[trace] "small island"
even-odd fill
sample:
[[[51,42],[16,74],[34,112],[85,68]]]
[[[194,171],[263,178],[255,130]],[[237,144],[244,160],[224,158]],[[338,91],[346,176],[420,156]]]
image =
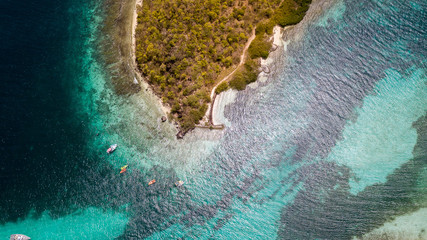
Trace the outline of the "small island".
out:
[[[302,20],[309,6],[311,0],[196,0],[145,0],[142,5],[137,7],[137,26],[135,32],[136,43],[135,54],[137,67],[141,74],[150,85],[156,95],[160,97],[163,103],[170,106],[169,119],[178,122],[180,130],[178,136],[182,136],[187,132],[195,127],[205,115],[208,109],[208,103],[212,107],[216,95],[230,88],[241,90],[245,89],[246,85],[256,80],[260,70],[260,58],[267,58],[272,48],[271,36],[275,25],[283,27],[295,24]],[[210,116],[207,125],[213,125]]]

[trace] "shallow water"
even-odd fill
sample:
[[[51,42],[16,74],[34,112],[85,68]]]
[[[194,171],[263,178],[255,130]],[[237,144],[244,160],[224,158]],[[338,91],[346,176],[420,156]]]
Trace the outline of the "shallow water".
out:
[[[357,118],[354,123],[348,122],[343,134],[343,138],[334,148],[329,156],[331,160],[351,168],[354,174],[350,182],[351,192],[356,193],[362,191],[365,187],[378,182],[385,183],[386,177],[408,160],[414,157],[412,153],[414,147],[417,141],[417,131],[412,127],[412,123],[425,114],[427,107],[427,86],[425,83],[425,71],[419,68],[409,69],[403,76],[397,71],[391,69],[386,71],[386,77],[378,82],[374,90],[375,94],[365,97],[362,108],[356,110],[357,114]]]
[[[79,210],[69,215],[62,217],[52,219],[48,212],[45,212],[36,218],[32,218],[33,212],[24,220],[13,223],[9,222],[2,226],[2,231],[0,231],[0,235],[4,236],[4,240],[11,233],[17,233],[22,232],[34,239],[113,239],[119,236],[125,228],[128,218],[127,220],[126,214],[113,212],[114,211],[104,211],[94,208],[88,208],[83,210]]]
[[[287,44],[272,54],[271,73],[265,80],[241,92],[220,96],[219,108],[225,110],[216,117],[227,125],[224,131],[195,130],[180,141],[176,140],[174,127],[159,120],[161,113],[155,97],[144,90],[129,94],[117,94],[114,82],[122,76],[117,67],[122,65],[104,49],[117,49],[111,43],[108,29],[102,28],[110,1],[88,1],[34,4],[22,11],[25,2],[2,2],[2,31],[8,32],[2,39],[2,50],[11,57],[1,59],[1,71],[10,87],[2,89],[2,155],[0,208],[4,213],[1,218],[0,237],[19,232],[40,239],[58,236],[64,239],[114,239],[162,238],[241,239],[249,237],[256,239],[347,239],[367,232],[381,225],[391,217],[411,212],[426,205],[426,179],[421,175],[427,164],[426,129],[427,92],[425,36],[426,4],[422,1],[355,1],[316,2],[326,9],[312,8],[304,23],[286,31],[283,39]],[[118,149],[110,156],[104,152],[111,143],[118,143]],[[120,166],[129,164],[128,173],[119,176]],[[186,183],[182,188],[175,188],[174,184],[179,178]],[[148,187],[150,179],[157,179],[156,183]]]

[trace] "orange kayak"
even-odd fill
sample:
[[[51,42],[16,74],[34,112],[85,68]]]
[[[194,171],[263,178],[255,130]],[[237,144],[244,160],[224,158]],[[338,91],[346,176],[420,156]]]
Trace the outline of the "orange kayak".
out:
[[[156,180],[154,179],[152,180],[147,184],[150,185],[156,182]]]
[[[127,170],[128,165],[126,165],[122,167],[121,168],[120,174],[126,172]]]

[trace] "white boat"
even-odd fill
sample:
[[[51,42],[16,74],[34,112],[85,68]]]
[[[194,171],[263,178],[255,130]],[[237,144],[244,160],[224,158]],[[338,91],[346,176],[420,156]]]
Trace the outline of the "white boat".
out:
[[[21,234],[13,234],[10,236],[10,240],[30,240],[31,238],[25,235]]]
[[[111,147],[107,149],[107,153],[109,153],[109,154],[113,152],[114,150],[115,152],[115,148],[116,149],[118,145],[116,144],[114,144],[110,146]]]

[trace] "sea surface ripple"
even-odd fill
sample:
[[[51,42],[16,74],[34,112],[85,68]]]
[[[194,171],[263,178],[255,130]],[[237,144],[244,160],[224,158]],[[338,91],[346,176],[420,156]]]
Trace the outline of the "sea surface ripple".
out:
[[[407,1],[378,0],[374,1],[315,0],[302,24],[284,30],[280,48],[272,53],[267,63],[272,71],[240,92],[230,91],[223,93],[220,118],[227,126],[223,132],[197,128],[182,140],[175,139],[175,126],[160,121],[161,113],[156,97],[144,89],[130,94],[118,94],[113,83],[121,73],[117,69],[124,64],[111,53],[120,51],[114,41],[113,29],[119,25],[119,14],[134,11],[110,0],[85,0],[78,3],[64,1],[55,5],[48,1],[42,4],[6,1],[1,3],[2,51],[12,58],[1,58],[1,70],[8,87],[1,90],[2,141],[1,154],[4,164],[1,168],[0,223],[0,237],[20,232],[37,239],[348,239],[361,236],[381,226],[394,217],[415,212],[422,213],[427,206],[427,182],[425,176],[427,160],[426,2],[421,0]],[[118,143],[118,149],[110,156],[104,152],[111,143]],[[130,165],[125,175],[117,173],[124,164]],[[117,9],[118,16],[108,16],[108,9]],[[178,179],[186,183],[180,188],[173,187]],[[156,179],[156,183],[148,187],[150,179]],[[8,26],[6,22],[16,23],[16,27]]]

